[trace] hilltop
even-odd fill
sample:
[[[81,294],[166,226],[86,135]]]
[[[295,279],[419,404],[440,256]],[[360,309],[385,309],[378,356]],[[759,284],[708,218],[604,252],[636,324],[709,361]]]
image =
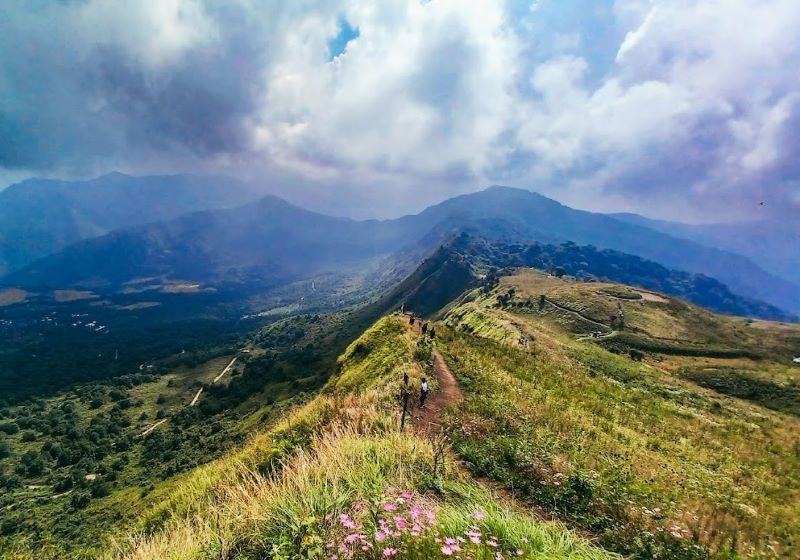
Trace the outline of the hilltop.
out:
[[[229,177],[208,177],[185,175],[135,177],[116,172],[85,181],[65,181],[41,179],[30,179],[0,191],[0,276],[12,272],[81,240],[98,237],[117,229],[175,218],[189,212],[214,208],[234,207],[255,199],[253,192],[240,182]]]

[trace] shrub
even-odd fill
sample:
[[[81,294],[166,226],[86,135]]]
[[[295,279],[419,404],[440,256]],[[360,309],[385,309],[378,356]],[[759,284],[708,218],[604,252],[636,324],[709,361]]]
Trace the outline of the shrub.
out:
[[[15,434],[19,432],[19,427],[17,423],[13,422],[8,422],[6,423],[0,424],[0,431],[9,435]]]

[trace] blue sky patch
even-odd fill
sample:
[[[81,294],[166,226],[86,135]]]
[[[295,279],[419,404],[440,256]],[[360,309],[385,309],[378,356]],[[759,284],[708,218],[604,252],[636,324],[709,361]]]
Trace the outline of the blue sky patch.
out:
[[[344,18],[340,18],[339,23],[339,31],[337,35],[328,42],[329,55],[329,60],[332,60],[345,52],[348,43],[360,36],[359,28],[355,28]]]

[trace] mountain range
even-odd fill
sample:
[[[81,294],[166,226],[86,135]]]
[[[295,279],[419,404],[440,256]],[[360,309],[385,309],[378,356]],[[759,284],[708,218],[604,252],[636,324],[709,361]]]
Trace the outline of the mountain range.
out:
[[[620,213],[610,215],[617,219],[644,226],[671,236],[691,240],[706,246],[719,248],[740,254],[754,261],[762,268],[771,273],[800,285],[800,218],[793,221],[760,219],[746,222],[707,224],[693,225],[646,218],[636,214]]]
[[[761,268],[745,256],[664,231],[669,228],[628,216],[611,216],[573,209],[531,191],[500,186],[449,199],[420,213],[391,220],[356,220],[337,218],[301,209],[271,195],[233,208],[253,194],[242,186],[212,179],[172,177],[172,188],[154,187],[157,181],[106,175],[100,183],[127,185],[104,193],[103,203],[86,204],[88,196],[68,198],[61,194],[52,201],[41,194],[38,207],[52,213],[57,205],[61,216],[91,216],[92,220],[76,218],[53,223],[51,254],[17,268],[1,280],[3,284],[29,289],[80,287],[108,291],[140,278],[190,281],[208,285],[277,285],[331,270],[347,271],[395,266],[398,280],[412,271],[421,260],[443,242],[462,232],[498,242],[560,244],[568,241],[640,256],[669,268],[713,277],[727,285],[736,294],[763,301],[793,313],[800,313],[800,287]],[[11,187],[11,194],[20,198],[25,191],[45,191],[34,183]],[[144,213],[148,200],[169,199],[157,214]],[[66,241],[93,229],[100,234],[62,248]],[[122,218],[114,197],[126,198],[130,211]],[[24,245],[26,231],[18,210],[16,230]],[[200,201],[221,207],[192,212]],[[47,226],[27,227],[40,234]],[[71,191],[64,184],[53,192]],[[111,216],[105,216],[102,208],[110,208]],[[172,217],[188,208],[189,213]],[[195,192],[195,181],[203,187]],[[93,190],[104,191],[99,183]],[[89,222],[92,227],[76,227]],[[6,249],[15,244],[1,243]]]
[[[232,178],[183,175],[142,177],[133,177],[118,173],[112,173],[87,181],[73,182],[43,179],[32,179],[11,186],[0,192],[0,276],[18,269],[38,259],[54,253],[78,241],[103,235],[116,229],[175,218],[185,213],[204,209],[237,206],[257,197],[245,184]]]

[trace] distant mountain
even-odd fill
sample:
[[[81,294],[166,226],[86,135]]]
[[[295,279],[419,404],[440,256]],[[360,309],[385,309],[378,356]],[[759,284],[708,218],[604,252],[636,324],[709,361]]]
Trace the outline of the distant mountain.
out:
[[[650,219],[636,214],[619,213],[610,215],[616,219],[639,225],[677,237],[694,241],[703,245],[731,251],[748,257],[763,269],[794,283],[800,284],[800,217],[794,221],[778,220],[764,220],[744,222],[694,225]]]
[[[497,269],[528,267],[554,271],[560,275],[570,275],[584,281],[599,280],[623,283],[679,297],[714,311],[733,315],[750,316],[776,320],[796,320],[796,318],[771,305],[734,294],[722,283],[706,276],[669,269],[657,263],[613,250],[601,250],[591,246],[581,246],[571,242],[558,245],[545,244],[495,243],[462,234],[440,248],[384,298],[387,309],[403,305],[423,315],[434,314],[468,288],[477,283],[479,273]]]
[[[454,198],[432,207],[417,215],[400,218],[415,229],[427,231],[434,223],[444,239],[449,234],[463,230],[498,241],[530,243],[536,241],[544,243],[560,243],[571,241],[580,244],[612,249],[658,262],[669,268],[707,275],[723,282],[735,293],[767,302],[796,314],[800,313],[800,285],[787,281],[763,270],[748,258],[732,252],[705,246],[699,243],[606,215],[572,209],[553,200],[529,191],[504,187],[492,187],[483,191]],[[787,240],[787,245],[792,246],[796,244]]]
[[[376,286],[400,281],[440,244],[462,232],[499,242],[560,244],[567,241],[619,251],[657,262],[668,268],[703,274],[721,280],[734,292],[800,314],[800,287],[762,270],[747,258],[604,215],[572,209],[528,190],[494,187],[480,192],[453,198],[415,215],[384,221],[358,221],[335,218],[300,209],[273,196],[235,209],[206,211],[163,222],[114,232],[103,237],[79,243],[4,278],[3,283],[29,288],[76,286],[98,287],[119,285],[136,278],[153,276],[218,284],[271,285],[326,270],[363,270],[381,259],[387,259],[378,270]]]
[[[239,208],[198,212],[185,215],[174,220],[114,231],[104,236],[79,242],[55,255],[41,259],[25,268],[4,278],[5,283],[24,285],[36,289],[76,286],[101,290],[113,289],[133,280],[145,278],[179,279],[217,286],[236,285],[250,288],[271,287],[306,277],[322,271],[345,270],[364,265],[374,258],[385,255],[401,246],[402,238],[395,229],[374,221],[363,222],[326,216],[301,209],[275,197],[269,196]]]
[[[92,180],[75,182],[38,179],[32,179],[11,186],[0,192],[0,275],[19,269],[38,259],[56,252],[77,241],[103,235],[115,229],[169,219],[191,211],[237,206],[257,197],[239,181],[224,177],[206,177],[186,175],[134,177],[113,173]]]

